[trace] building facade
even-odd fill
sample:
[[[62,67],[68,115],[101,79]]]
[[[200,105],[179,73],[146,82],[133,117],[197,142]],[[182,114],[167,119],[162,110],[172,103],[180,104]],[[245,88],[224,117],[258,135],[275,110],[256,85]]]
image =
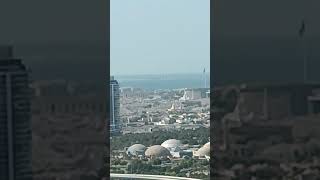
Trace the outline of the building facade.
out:
[[[110,83],[110,133],[113,134],[111,135],[120,133],[121,129],[120,114],[120,91],[119,84],[117,80],[115,80],[113,76],[111,76]]]
[[[0,122],[0,179],[9,180],[28,180],[32,179],[31,160],[31,135],[31,127],[30,100],[30,96],[28,74],[26,68],[21,61],[12,57],[12,47],[0,47]]]

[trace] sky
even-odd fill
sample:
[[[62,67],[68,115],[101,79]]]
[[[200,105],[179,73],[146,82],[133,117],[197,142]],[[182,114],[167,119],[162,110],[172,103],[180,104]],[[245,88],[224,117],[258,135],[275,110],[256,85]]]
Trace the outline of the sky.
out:
[[[114,75],[154,74],[202,73],[203,69],[206,68],[206,72],[210,71],[210,0],[111,0],[110,9],[110,72]]]

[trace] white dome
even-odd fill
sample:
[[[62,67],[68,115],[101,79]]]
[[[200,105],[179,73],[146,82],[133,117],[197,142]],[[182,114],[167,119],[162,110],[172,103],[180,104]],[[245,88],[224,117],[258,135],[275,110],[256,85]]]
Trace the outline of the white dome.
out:
[[[182,144],[180,140],[172,139],[168,139],[170,140],[167,140],[160,145],[168,149],[171,148],[175,148],[181,146]]]
[[[197,156],[210,156],[210,142],[207,143],[200,148],[196,153]]]
[[[155,145],[150,147],[145,151],[145,156],[152,157],[164,157],[171,156],[170,151],[165,148],[159,145]]]
[[[144,154],[144,153],[146,149],[146,147],[144,145],[140,144],[135,144],[131,146],[130,146],[127,151],[127,154],[130,155],[136,156],[140,154]]]

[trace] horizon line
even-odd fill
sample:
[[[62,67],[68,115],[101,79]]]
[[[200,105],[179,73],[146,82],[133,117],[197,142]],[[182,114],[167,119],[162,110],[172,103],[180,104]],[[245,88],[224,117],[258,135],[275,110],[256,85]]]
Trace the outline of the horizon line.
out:
[[[192,72],[188,73],[187,72],[183,73],[157,73],[153,74],[151,73],[135,74],[110,74],[110,76],[133,76],[148,75],[193,75],[191,74],[196,75],[203,74],[203,72]],[[210,70],[209,72],[205,72],[205,74],[210,74]]]

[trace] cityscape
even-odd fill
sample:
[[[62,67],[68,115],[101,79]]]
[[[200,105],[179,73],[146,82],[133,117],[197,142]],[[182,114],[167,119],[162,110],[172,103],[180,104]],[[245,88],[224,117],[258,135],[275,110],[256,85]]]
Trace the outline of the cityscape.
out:
[[[57,0],[53,1],[19,1],[1,5],[2,28],[0,44],[0,180],[153,180],[256,180],[320,180],[320,97],[319,52],[320,28],[318,24],[320,1],[258,1],[254,0],[228,1],[193,0],[144,0],[72,1]],[[209,25],[214,21],[214,31]]]
[[[111,173],[118,174],[138,174],[176,176],[204,179],[208,179],[210,175],[209,163],[210,157],[210,90],[207,83],[207,75],[204,70],[203,76],[198,80],[204,87],[194,88],[168,89],[157,89],[151,90],[141,88],[121,87],[121,84],[112,75],[110,83],[111,104],[110,108],[111,116],[110,120],[111,146]]]
[[[187,3],[181,12],[176,12],[176,8],[170,8],[165,1],[157,1],[158,5],[142,0],[137,3],[147,3],[162,15],[165,7],[169,24],[157,26],[148,23],[142,28],[150,34],[138,30],[134,32],[144,36],[136,41],[128,38],[137,36],[120,31],[133,29],[139,25],[114,30],[114,19],[111,30],[111,63],[106,56],[106,47],[109,47],[97,29],[105,34],[105,28],[96,27],[105,23],[95,21],[96,15],[85,20],[77,21],[82,17],[74,14],[63,23],[56,26],[66,27],[70,23],[74,29],[60,37],[64,31],[48,32],[51,38],[47,39],[39,26],[48,21],[38,20],[31,36],[25,39],[17,33],[1,33],[7,36],[0,47],[0,180],[96,180],[117,179],[210,179],[210,107],[209,16],[209,10],[201,11],[208,6],[208,1],[199,5],[197,12],[190,15],[189,10],[197,5],[197,0],[173,2],[172,7],[178,7],[183,2]],[[149,74],[147,83],[138,78],[130,82],[122,80],[119,74],[125,74],[134,77],[129,74]],[[141,57],[131,54],[142,51],[134,48],[142,45],[146,47]],[[123,48],[131,49],[131,52],[126,52],[115,46],[114,39]],[[114,65],[119,54],[128,56],[119,58],[125,61]],[[104,68],[107,63],[112,64],[111,74]],[[89,8],[84,4],[78,9],[83,16],[82,10]],[[53,17],[48,10],[42,9],[46,16]],[[70,3],[64,11],[69,13],[70,7],[76,8]],[[100,15],[102,9],[97,10],[92,6],[93,12]],[[93,23],[85,29],[82,22]],[[143,18],[131,18],[142,20],[151,16],[142,14]],[[191,22],[188,17],[201,15]],[[72,20],[79,22],[80,26],[73,26]],[[85,37],[92,32],[95,38]],[[134,42],[133,47],[127,48],[130,42]],[[39,17],[37,13],[37,17],[29,17],[30,21]],[[140,8],[147,10],[144,5],[140,4]],[[121,35],[122,40],[114,37]],[[151,59],[155,60],[150,63],[145,63]],[[206,17],[203,23],[201,17]],[[157,80],[159,73],[161,81]],[[33,3],[26,3],[31,7]],[[162,26],[166,29],[157,29]]]
[[[210,1],[206,0],[158,0],[154,1],[142,0],[133,1],[129,0],[111,0],[110,59],[110,161],[110,174],[112,179],[205,179],[210,179],[210,124],[210,98],[211,94],[210,85],[210,13],[209,9]]]

